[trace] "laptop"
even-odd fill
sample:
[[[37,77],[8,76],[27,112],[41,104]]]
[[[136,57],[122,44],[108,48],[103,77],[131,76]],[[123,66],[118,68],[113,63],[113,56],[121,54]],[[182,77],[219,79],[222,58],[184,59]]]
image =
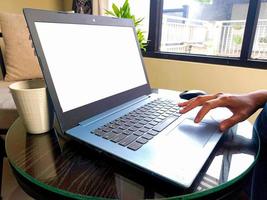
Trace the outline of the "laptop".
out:
[[[164,95],[153,93],[148,80],[132,20],[80,14],[72,14],[31,9],[24,9],[24,13],[35,49],[54,108],[55,112],[64,135],[103,152],[112,157],[153,175],[168,182],[186,188],[190,187],[222,136],[218,129],[218,122],[207,116],[199,125],[193,122],[194,116],[189,114],[179,115],[178,95],[174,98]]]

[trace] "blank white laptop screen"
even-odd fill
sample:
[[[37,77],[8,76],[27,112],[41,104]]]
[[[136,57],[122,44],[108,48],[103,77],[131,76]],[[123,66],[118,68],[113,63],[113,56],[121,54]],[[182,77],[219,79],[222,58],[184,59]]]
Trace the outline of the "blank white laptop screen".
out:
[[[58,97],[63,112],[65,112],[102,99],[142,85],[147,84],[147,82],[135,37],[132,27],[120,27],[92,25],[66,24],[39,22],[35,22],[36,28],[47,63]]]

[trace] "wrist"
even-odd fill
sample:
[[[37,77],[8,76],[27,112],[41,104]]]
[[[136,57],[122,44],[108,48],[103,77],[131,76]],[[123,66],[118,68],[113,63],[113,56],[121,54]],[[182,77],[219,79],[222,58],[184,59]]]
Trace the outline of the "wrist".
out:
[[[252,97],[253,100],[256,106],[257,104],[259,109],[260,108],[264,106],[264,105],[267,101],[267,90],[259,90],[249,93],[249,96]]]

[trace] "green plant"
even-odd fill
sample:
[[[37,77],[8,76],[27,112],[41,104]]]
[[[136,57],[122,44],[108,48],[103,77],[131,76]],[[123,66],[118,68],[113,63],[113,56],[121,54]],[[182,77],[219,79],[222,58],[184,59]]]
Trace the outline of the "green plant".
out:
[[[212,0],[195,0],[197,1],[204,4],[212,4]]]
[[[241,44],[243,39],[241,35],[234,35],[233,38],[233,42],[238,45],[240,45]]]
[[[147,41],[144,36],[144,31],[137,27],[140,25],[144,18],[136,18],[131,12],[130,6],[128,0],[125,0],[125,1],[122,7],[119,7],[113,3],[112,6],[112,10],[104,10],[106,11],[105,14],[120,18],[125,18],[132,19],[136,28],[137,36],[140,46],[141,49],[145,51],[146,51],[147,43]]]

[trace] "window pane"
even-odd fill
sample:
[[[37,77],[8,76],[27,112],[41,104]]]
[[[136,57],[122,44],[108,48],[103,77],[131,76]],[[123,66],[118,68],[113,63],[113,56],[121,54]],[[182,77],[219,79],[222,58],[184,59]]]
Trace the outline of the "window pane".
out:
[[[255,35],[252,53],[251,57],[255,59],[267,59],[267,4],[266,0],[261,0],[261,5],[258,22]]]
[[[230,57],[239,57],[240,55],[243,37],[249,2],[249,0],[164,0],[162,22],[162,31],[160,51],[181,53],[190,54],[197,54]]]

